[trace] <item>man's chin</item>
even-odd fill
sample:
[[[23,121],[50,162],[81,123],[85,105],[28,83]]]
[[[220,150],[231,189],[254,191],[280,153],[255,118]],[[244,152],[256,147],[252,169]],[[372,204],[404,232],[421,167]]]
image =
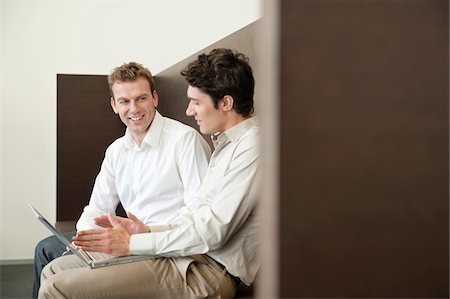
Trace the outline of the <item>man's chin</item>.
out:
[[[202,134],[206,135],[210,135],[210,133],[209,132],[205,130],[200,127],[199,129]]]
[[[138,133],[146,133],[148,130],[150,126],[151,125],[146,126],[148,125],[129,125],[128,127],[132,132],[140,134]]]

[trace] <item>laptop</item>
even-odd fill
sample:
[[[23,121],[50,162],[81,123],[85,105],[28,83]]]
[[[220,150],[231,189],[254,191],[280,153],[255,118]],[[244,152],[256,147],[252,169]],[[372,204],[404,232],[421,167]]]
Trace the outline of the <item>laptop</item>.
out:
[[[91,268],[95,268],[114,265],[133,262],[150,259],[154,258],[154,257],[142,255],[136,255],[121,257],[107,256],[106,258],[104,254],[94,252],[84,251],[84,250],[75,248],[70,241],[66,239],[62,233],[60,232],[52,225],[32,206],[28,204],[30,208],[38,220],[54,234],[66,247],[69,250],[78,257],[88,266]]]

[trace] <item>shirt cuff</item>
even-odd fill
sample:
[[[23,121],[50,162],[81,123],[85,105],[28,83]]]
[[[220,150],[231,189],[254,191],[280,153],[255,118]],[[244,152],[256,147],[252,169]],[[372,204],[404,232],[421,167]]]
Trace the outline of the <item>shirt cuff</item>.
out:
[[[79,231],[86,230],[97,229],[101,229],[103,228],[99,226],[95,224],[96,223],[92,220],[90,223],[84,219],[80,219],[76,224],[76,230]]]
[[[130,240],[130,253],[133,255],[155,255],[156,250],[155,246],[156,242],[155,239],[154,234],[150,233],[143,233],[141,234],[135,234],[131,235]]]
[[[148,227],[150,230],[150,232],[161,232],[165,231],[170,230],[170,226],[165,224],[159,224],[161,225],[154,224],[156,225],[148,225]]]

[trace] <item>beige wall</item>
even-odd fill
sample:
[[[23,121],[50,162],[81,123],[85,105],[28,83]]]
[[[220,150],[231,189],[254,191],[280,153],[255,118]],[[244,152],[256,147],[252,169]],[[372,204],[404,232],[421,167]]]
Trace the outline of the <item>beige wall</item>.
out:
[[[85,74],[106,74],[116,65],[133,60],[138,61],[149,67],[155,74],[199,50],[258,19],[261,14],[259,0],[237,1],[169,1],[118,1],[0,1],[1,22],[0,92],[0,262],[21,259],[32,259],[35,243],[50,234],[32,216],[26,205],[30,203],[40,210],[51,222],[55,220],[56,206],[56,73]]]

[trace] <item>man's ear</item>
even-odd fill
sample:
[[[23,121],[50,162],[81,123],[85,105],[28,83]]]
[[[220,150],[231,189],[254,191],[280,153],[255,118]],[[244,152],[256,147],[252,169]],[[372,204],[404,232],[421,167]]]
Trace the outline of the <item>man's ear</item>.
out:
[[[114,99],[112,96],[110,99],[110,103],[113,110],[115,114],[118,114],[118,112],[116,108],[116,104]]]
[[[158,106],[159,101],[158,94],[156,90],[154,90],[152,94],[153,100],[153,104],[155,108]]]
[[[225,111],[231,111],[233,109],[234,101],[233,97],[229,95],[227,95],[221,100],[222,104],[222,110]]]

